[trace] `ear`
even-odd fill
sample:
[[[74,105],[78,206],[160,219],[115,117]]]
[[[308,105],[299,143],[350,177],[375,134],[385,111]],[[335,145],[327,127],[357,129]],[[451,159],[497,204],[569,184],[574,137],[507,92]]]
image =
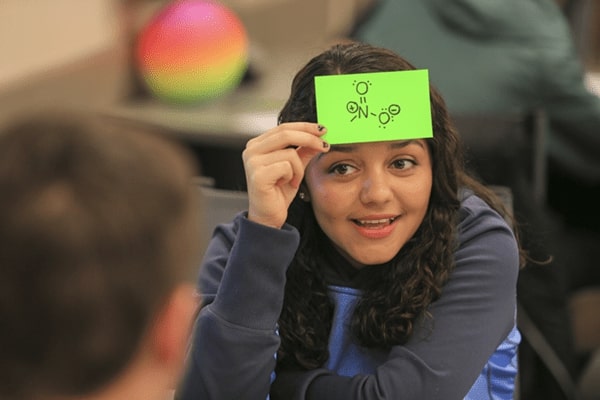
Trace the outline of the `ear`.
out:
[[[152,352],[156,361],[167,368],[172,375],[173,383],[176,383],[183,367],[186,353],[190,338],[193,319],[196,314],[198,303],[198,298],[195,294],[194,286],[191,284],[180,284],[171,293],[155,319],[154,324],[151,328],[151,344]]]

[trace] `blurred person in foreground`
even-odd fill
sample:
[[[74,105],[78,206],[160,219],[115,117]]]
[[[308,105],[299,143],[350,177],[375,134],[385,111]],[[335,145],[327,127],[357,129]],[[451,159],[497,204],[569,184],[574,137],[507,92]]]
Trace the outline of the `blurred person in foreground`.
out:
[[[187,282],[186,271],[198,262],[198,205],[191,181],[195,168],[192,158],[180,148],[157,135],[121,127],[87,116],[44,114],[25,121],[15,122],[0,133],[0,318],[3,326],[0,330],[0,398],[13,400],[72,399],[146,400],[167,398],[179,381],[193,317],[197,302],[192,285]]]

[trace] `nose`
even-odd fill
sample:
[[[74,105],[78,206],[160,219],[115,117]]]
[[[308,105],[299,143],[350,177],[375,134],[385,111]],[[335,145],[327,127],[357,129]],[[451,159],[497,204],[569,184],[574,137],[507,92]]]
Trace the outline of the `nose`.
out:
[[[362,182],[360,197],[361,202],[365,204],[383,204],[391,200],[393,196],[393,192],[391,187],[391,183],[388,176],[386,175],[384,171],[376,170],[366,174]]]

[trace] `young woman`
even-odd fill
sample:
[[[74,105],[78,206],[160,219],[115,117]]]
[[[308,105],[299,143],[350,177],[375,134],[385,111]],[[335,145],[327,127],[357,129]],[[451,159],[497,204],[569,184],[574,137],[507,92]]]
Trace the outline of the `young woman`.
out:
[[[460,143],[449,121],[443,101],[434,88],[430,88],[433,138],[329,146],[321,137],[327,130],[316,124],[314,76],[415,69],[397,54],[383,49],[355,43],[338,45],[312,59],[295,77],[290,97],[280,114],[280,125],[249,141],[243,155],[250,199],[248,212],[238,215],[232,223],[217,227],[201,268],[198,288],[204,301],[197,322],[187,373],[178,395],[180,399],[401,399],[512,398],[516,368],[516,352],[520,337],[515,327],[517,273],[522,257],[513,232],[503,217],[503,208],[491,193],[464,172]]]

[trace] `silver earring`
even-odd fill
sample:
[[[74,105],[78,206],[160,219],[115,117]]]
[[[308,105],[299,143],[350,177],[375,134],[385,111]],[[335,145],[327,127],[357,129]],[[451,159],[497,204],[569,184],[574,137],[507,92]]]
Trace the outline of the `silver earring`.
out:
[[[306,200],[305,199],[306,196],[304,192],[299,192],[299,194],[298,194],[300,199],[302,200]]]

